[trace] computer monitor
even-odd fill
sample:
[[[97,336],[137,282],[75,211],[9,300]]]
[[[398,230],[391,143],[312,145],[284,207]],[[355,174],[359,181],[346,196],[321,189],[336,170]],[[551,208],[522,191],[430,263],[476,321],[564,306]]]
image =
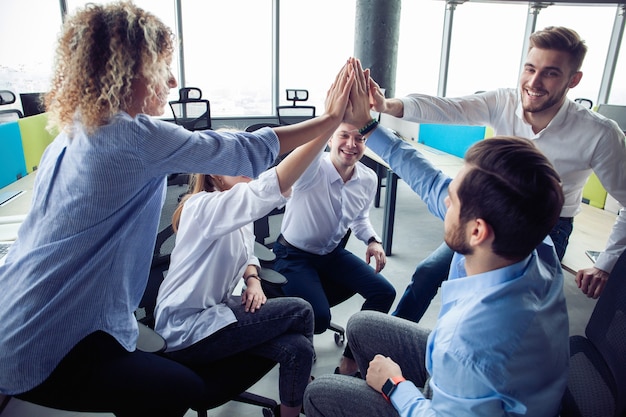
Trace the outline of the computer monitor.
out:
[[[616,121],[622,131],[626,132],[626,106],[622,105],[599,104],[597,110],[597,112],[612,120]]]
[[[20,93],[20,97],[22,104],[23,113],[24,117],[30,116],[46,112],[42,102],[44,93]]]

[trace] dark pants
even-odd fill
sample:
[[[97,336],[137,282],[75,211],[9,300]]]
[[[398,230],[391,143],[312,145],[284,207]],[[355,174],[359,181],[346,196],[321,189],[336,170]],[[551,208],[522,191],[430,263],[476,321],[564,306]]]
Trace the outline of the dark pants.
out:
[[[190,408],[197,409],[213,408],[230,400],[253,384],[274,366],[274,362],[257,357],[238,355],[209,368],[192,370],[172,360],[156,354],[138,351],[128,352],[111,336],[103,332],[97,332],[88,336],[76,345],[61,362],[47,380],[32,390],[14,397],[36,404],[62,410],[98,412],[111,412],[117,416],[132,417],[147,415],[160,416],[183,416]],[[243,374],[246,369],[250,372]]]
[[[316,255],[276,242],[273,249],[276,256],[274,269],[286,277],[288,281],[283,287],[284,295],[301,297],[309,302],[313,308],[315,321],[314,333],[318,334],[323,332],[329,327],[331,319],[330,308],[346,300],[355,294],[360,294],[365,300],[361,308],[363,310],[373,310],[387,313],[394,301],[396,293],[392,284],[363,260],[344,248],[338,247],[330,253],[325,255]],[[347,350],[344,355],[351,358],[351,353]]]
[[[447,279],[453,254],[452,250],[444,242],[432,253],[428,257],[418,264],[410,282],[392,315],[416,322],[419,322],[437,293],[441,283]],[[559,261],[564,256],[573,227],[573,222],[571,218],[560,218],[550,233]]]

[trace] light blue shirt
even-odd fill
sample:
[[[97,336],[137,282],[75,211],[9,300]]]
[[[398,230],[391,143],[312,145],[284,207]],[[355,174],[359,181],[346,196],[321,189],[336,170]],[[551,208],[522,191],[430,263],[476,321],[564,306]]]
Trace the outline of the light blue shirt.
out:
[[[91,333],[101,330],[112,335],[129,351],[135,350],[138,329],[133,313],[141,298],[146,284],[165,193],[167,174],[181,172],[199,172],[219,174],[257,176],[273,162],[279,150],[278,138],[270,128],[252,134],[208,131],[190,132],[174,124],[141,115],[134,118],[122,113],[110,123],[88,136],[78,124],[73,139],[61,133],[46,150],[41,160],[33,192],[32,206],[0,271],[0,392],[11,395],[24,392],[43,382],[75,344]]]
[[[532,254],[522,261],[504,268],[473,276],[466,276],[463,255],[454,254],[448,281],[441,284],[442,306],[438,320],[428,340],[425,365],[431,377],[432,399],[426,399],[418,388],[410,381],[400,383],[390,399],[401,416],[495,417],[525,415],[535,417],[555,417],[567,382],[567,371],[569,359],[569,325],[563,289],[563,274],[550,239],[547,237]],[[446,209],[444,201],[450,179],[434,167],[409,144],[396,137],[387,129],[379,126],[368,138],[367,145],[389,163],[392,169],[416,191],[436,216],[444,218]]]

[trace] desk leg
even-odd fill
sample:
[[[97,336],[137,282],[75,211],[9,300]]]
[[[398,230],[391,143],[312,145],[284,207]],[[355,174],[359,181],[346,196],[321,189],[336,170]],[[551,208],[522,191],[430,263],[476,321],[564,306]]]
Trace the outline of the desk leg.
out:
[[[382,244],[387,256],[391,256],[392,252],[393,229],[394,227],[396,202],[397,186],[398,176],[392,170],[388,170],[387,173],[386,184],[385,207],[384,207]]]

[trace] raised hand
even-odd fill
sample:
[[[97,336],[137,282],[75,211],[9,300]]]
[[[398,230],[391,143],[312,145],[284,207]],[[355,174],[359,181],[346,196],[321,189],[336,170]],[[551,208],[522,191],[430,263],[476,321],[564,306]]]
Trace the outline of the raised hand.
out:
[[[385,97],[378,83],[371,78],[369,78],[369,95],[370,105],[373,110],[384,113],[386,112],[386,106]]]
[[[352,57],[351,63],[354,68],[355,79],[350,92],[350,102],[346,109],[346,113],[344,117],[344,121],[358,127],[364,126],[366,124],[371,120],[369,98],[368,89],[370,69],[363,70],[360,60]]]
[[[325,112],[333,118],[338,118],[342,121],[349,101],[350,93],[352,87],[355,79],[355,71],[350,59],[348,60],[341,69],[337,75],[334,81],[329,88],[325,102]]]

